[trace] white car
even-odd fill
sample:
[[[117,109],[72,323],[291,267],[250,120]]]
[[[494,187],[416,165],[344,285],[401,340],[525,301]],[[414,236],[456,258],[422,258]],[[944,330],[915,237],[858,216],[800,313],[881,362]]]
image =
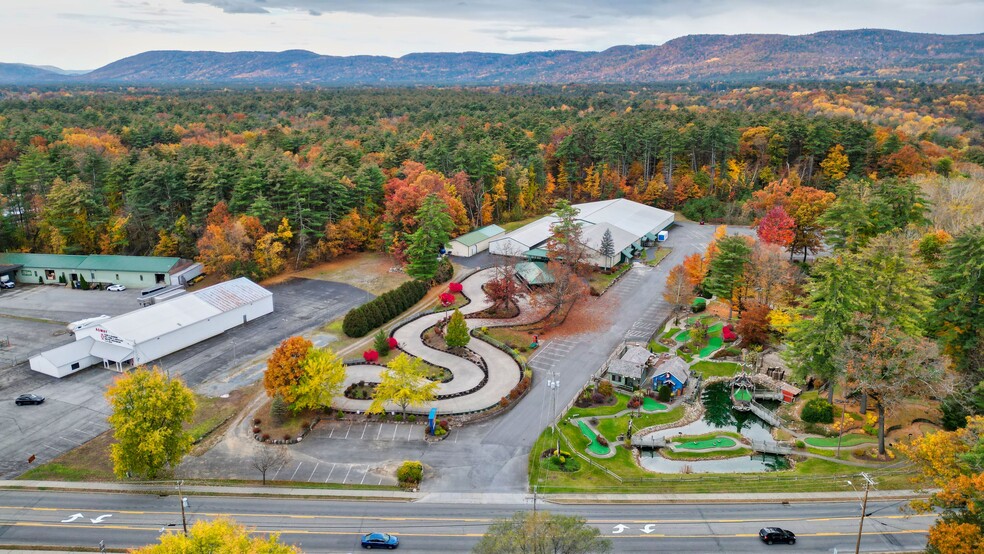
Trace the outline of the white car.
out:
[[[125,285],[119,284],[113,284],[109,286],[108,286],[106,290],[111,291],[125,291],[126,289]]]

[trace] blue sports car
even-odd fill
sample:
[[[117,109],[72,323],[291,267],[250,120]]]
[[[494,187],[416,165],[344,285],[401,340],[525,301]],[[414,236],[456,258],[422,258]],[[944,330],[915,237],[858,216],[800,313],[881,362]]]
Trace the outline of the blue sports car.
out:
[[[385,533],[370,533],[363,536],[361,540],[362,547],[366,549],[379,548],[396,549],[399,544],[399,538],[393,535]]]

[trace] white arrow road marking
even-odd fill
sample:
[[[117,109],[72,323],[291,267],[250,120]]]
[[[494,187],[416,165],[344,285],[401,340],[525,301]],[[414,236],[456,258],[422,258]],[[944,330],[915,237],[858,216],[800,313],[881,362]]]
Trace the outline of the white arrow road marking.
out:
[[[95,523],[99,523],[103,522],[103,520],[112,516],[112,514],[105,514],[93,519],[89,518],[91,522],[95,524]]]
[[[642,532],[647,534],[651,533],[655,531],[655,524],[646,524],[641,530]]]
[[[615,534],[620,534],[624,532],[624,531],[630,527],[627,526],[622,524],[618,524],[613,527],[613,529],[612,533]]]
[[[82,518],[85,516],[81,513],[77,513],[67,518],[69,519],[61,520],[62,523],[67,523],[75,521],[77,519]]]

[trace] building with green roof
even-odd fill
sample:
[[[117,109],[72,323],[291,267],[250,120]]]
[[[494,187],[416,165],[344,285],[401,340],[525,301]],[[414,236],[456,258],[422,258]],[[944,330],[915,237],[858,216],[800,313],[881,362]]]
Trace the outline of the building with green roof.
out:
[[[515,269],[515,274],[524,282],[530,286],[540,286],[554,283],[554,278],[547,268],[546,263],[538,262],[521,262],[516,264]]]
[[[452,255],[463,257],[469,257],[474,255],[487,249],[490,241],[505,234],[505,229],[496,225],[489,225],[453,239],[449,242],[448,249]]]
[[[115,255],[73,255],[18,253],[0,253],[0,265],[20,265],[14,276],[17,282],[28,284],[65,284],[85,281],[90,284],[120,284],[134,288],[144,288],[156,285],[171,285],[182,284],[193,276],[189,274],[189,270],[194,271],[196,275],[201,272],[201,265],[175,257],[127,256]]]

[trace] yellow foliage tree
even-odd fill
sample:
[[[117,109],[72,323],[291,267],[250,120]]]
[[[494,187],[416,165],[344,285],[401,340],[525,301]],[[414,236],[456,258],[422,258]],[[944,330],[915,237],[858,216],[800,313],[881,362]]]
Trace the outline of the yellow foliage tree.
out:
[[[294,389],[295,400],[293,406],[295,410],[302,410],[307,408],[318,409],[331,406],[332,400],[341,392],[346,373],[342,359],[329,349],[323,349],[311,348],[300,364],[302,372]]]
[[[279,396],[288,404],[292,404],[295,400],[295,389],[303,373],[302,364],[313,345],[311,341],[299,336],[294,336],[286,339],[274,350],[267,362],[267,368],[264,374],[264,387],[269,397]]]
[[[373,400],[366,412],[371,413],[383,413],[386,402],[391,402],[401,407],[404,416],[408,407],[423,405],[434,400],[438,382],[427,380],[427,370],[420,358],[412,358],[402,353],[387,364],[387,368],[381,375],[381,381],[376,387]]]
[[[836,144],[830,150],[827,156],[820,165],[823,173],[826,178],[833,181],[839,181],[845,178],[850,166],[848,158],[845,153],[842,145]]]
[[[120,479],[129,475],[138,475],[154,480],[165,467],[174,467],[192,447],[194,437],[183,429],[183,425],[190,421],[196,405],[193,393],[178,379],[170,379],[157,366],[150,370],[140,367],[118,378],[105,394],[113,411],[108,419],[116,441],[111,448],[111,455],[114,465],[114,472]]]
[[[279,543],[279,533],[272,533],[266,536],[252,536],[251,531],[229,519],[219,518],[212,520],[199,520],[192,526],[187,535],[180,533],[168,533],[161,536],[159,544],[147,546],[130,551],[139,554],[203,553],[207,552],[222,553],[261,554],[294,554],[302,552],[296,547]]]

